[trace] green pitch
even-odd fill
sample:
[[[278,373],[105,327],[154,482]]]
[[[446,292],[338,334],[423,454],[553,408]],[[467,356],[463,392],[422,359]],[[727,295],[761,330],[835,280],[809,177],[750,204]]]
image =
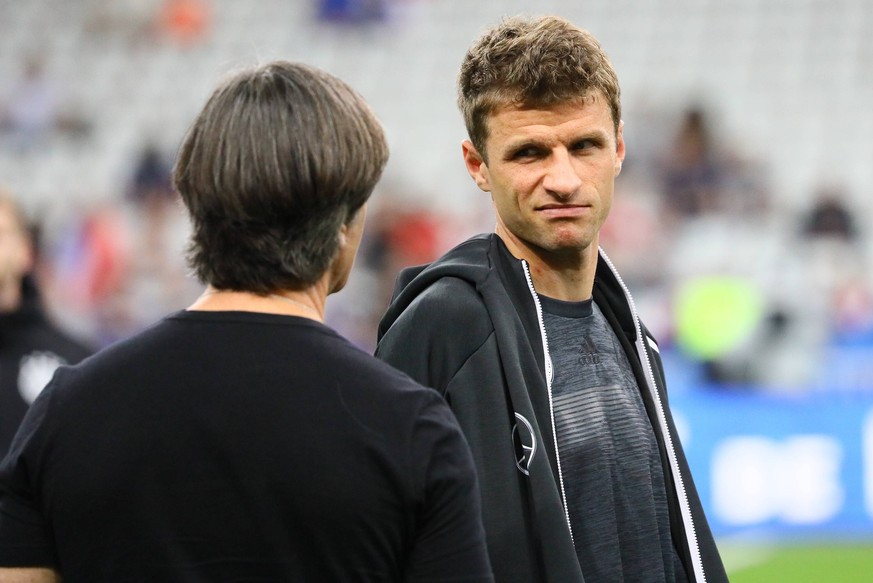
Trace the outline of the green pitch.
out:
[[[752,545],[747,543],[740,545],[719,545],[731,583],[873,583],[873,544],[842,544],[832,543],[817,545]]]

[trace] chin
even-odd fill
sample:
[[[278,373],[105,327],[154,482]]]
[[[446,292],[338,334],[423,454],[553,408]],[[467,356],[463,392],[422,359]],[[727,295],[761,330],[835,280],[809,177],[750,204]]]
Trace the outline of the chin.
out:
[[[559,234],[549,243],[552,243],[546,247],[555,252],[583,252],[593,246],[597,247],[597,238],[578,234]]]

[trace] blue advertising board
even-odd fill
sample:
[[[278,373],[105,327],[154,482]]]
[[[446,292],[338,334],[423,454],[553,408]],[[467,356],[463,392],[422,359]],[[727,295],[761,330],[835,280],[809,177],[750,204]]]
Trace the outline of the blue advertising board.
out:
[[[712,529],[718,537],[753,533],[785,537],[813,538],[854,537],[873,539],[873,395],[860,393],[842,394],[769,395],[753,391],[739,392],[704,390],[687,390],[671,396],[671,406],[688,459]]]

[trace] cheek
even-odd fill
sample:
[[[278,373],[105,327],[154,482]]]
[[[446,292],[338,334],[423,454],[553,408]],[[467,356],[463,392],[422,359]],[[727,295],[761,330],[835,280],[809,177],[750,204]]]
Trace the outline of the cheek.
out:
[[[601,193],[602,219],[603,218],[604,220],[609,213],[614,199],[614,188],[611,179],[608,183],[604,184]]]
[[[502,177],[501,190],[505,193],[504,196],[512,200],[516,203],[520,203],[532,197],[536,191],[538,182],[538,178],[537,173],[530,171],[524,172],[516,172],[510,175]]]

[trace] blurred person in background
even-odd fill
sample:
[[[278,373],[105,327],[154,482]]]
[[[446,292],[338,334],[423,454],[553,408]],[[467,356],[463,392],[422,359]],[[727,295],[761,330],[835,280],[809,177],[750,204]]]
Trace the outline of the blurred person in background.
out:
[[[153,581],[491,581],[474,466],[468,446],[448,406],[438,394],[360,350],[324,324],[326,297],[345,286],[360,242],[368,200],[389,156],[382,127],[362,98],[342,81],[315,68],[279,61],[237,73],[215,90],[185,137],[174,172],[174,182],[193,223],[188,262],[207,289],[188,309],[170,315],[145,331],[109,347],[79,366],[62,368],[28,413],[0,470],[0,566],[0,581]]]
[[[125,197],[131,202],[136,215],[143,224],[140,238],[143,244],[142,252],[148,256],[152,263],[162,263],[166,261],[168,241],[166,230],[167,223],[170,219],[176,200],[171,181],[171,165],[165,161],[162,151],[153,143],[147,142],[138,156]]]
[[[41,144],[56,127],[59,115],[59,98],[57,90],[46,74],[43,57],[32,55],[24,59],[21,78],[11,84],[11,91],[0,110],[0,128],[8,132],[16,149],[23,151],[32,149]]]
[[[55,135],[64,135],[78,139],[88,137],[92,129],[91,121],[70,101],[69,97],[58,85],[57,81],[48,73],[45,58],[41,53],[34,53],[26,56],[23,60],[21,77],[11,82],[2,79],[2,92],[9,92],[0,96],[0,135],[5,135],[12,147],[12,151],[21,154],[35,152]]]
[[[490,193],[498,222],[494,234],[474,236],[431,264],[402,271],[391,303],[380,325],[377,355],[445,395],[467,435],[478,467],[487,540],[496,580],[502,583],[643,582],[728,581],[694,485],[668,406],[658,345],[639,318],[626,286],[598,245],[599,231],[611,207],[615,179],[625,157],[618,79],[608,58],[593,35],[556,16],[531,20],[508,18],[476,41],[465,55],[459,78],[459,102],[470,138],[461,146],[467,170],[480,189]]]
[[[43,307],[35,276],[36,252],[35,243],[21,210],[11,196],[0,191],[0,459],[6,454],[16,430],[30,405],[47,384],[59,365],[76,363],[91,354],[91,349],[62,330],[51,321]]]
[[[717,124],[713,120],[713,116],[704,106],[690,105],[682,111],[676,132],[657,159],[656,171],[659,175],[662,204],[669,229],[681,227],[683,223],[703,218],[739,216],[747,220],[753,220],[766,212],[770,203],[770,194],[767,178],[760,160],[747,152],[743,155],[729,144],[727,138],[716,131]]]
[[[160,34],[167,37],[182,47],[192,47],[205,40],[212,28],[212,6],[209,0],[164,0],[159,12],[157,20],[157,29]]]
[[[694,217],[721,209],[723,205],[721,198],[726,179],[726,164],[715,147],[714,138],[709,119],[704,109],[697,107],[690,107],[683,112],[681,122],[671,145],[667,150],[669,156],[661,162],[662,188],[665,206],[672,217],[678,219]]]
[[[856,219],[857,213],[850,208],[847,201],[848,195],[839,185],[822,184],[815,192],[812,205],[804,213],[800,222],[800,229],[802,237],[832,239],[842,241],[852,245],[860,240],[860,234]]]

